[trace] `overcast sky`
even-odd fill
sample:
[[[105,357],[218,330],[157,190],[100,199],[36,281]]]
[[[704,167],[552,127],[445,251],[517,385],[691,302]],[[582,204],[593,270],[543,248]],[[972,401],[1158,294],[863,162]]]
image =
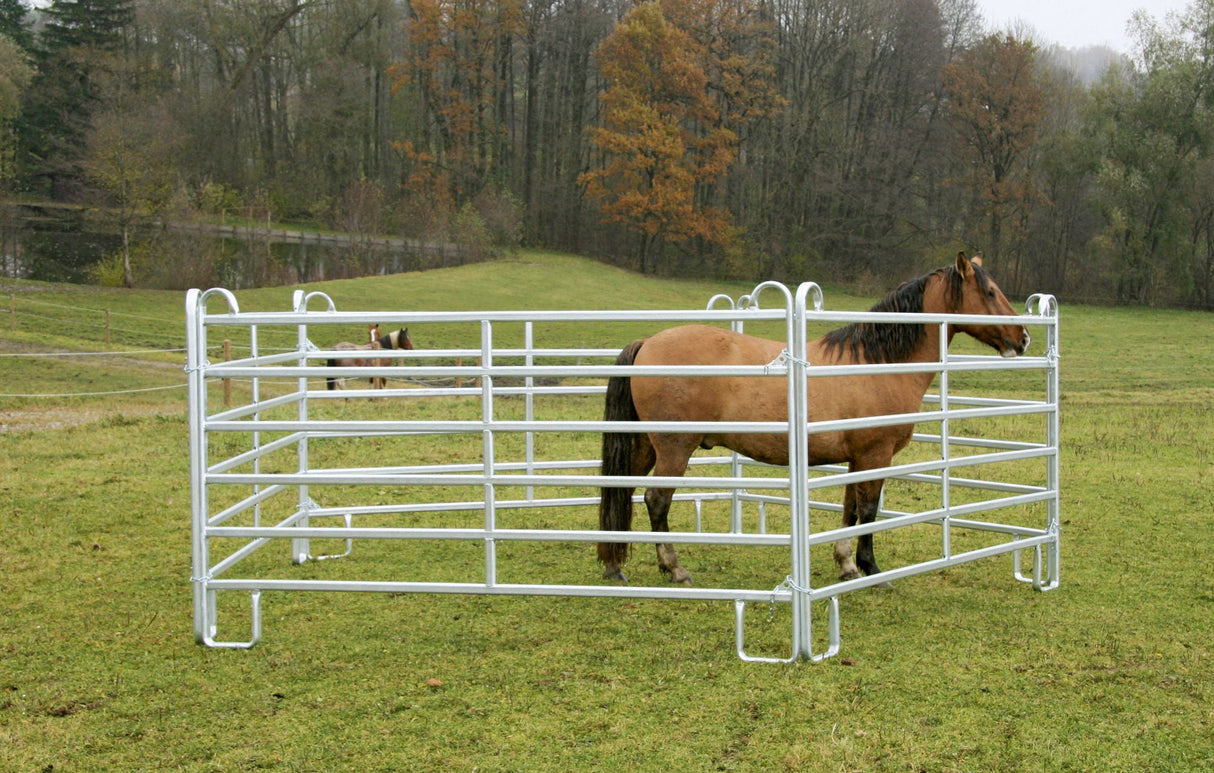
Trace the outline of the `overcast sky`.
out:
[[[977,0],[977,5],[992,31],[1015,29],[1018,21],[1022,21],[1035,30],[1037,39],[1045,43],[1055,42],[1070,48],[1101,45],[1106,45],[1124,53],[1132,52],[1132,41],[1125,29],[1134,10],[1145,9],[1151,17],[1162,20],[1167,12],[1182,11],[1188,4],[1188,0]]]

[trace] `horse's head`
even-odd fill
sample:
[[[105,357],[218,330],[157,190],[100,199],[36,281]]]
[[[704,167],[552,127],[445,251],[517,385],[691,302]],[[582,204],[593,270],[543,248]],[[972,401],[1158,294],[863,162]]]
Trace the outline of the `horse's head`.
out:
[[[969,260],[964,252],[957,254],[956,273],[952,278],[951,299],[951,313],[979,315],[1012,316],[1016,313],[993,279],[982,267],[981,257],[976,256]],[[997,350],[1003,357],[1012,357],[1025,353],[1030,343],[1030,336],[1025,326],[1009,324],[995,325],[976,324],[972,325],[955,325],[954,330],[964,332]]]
[[[376,343],[380,338],[379,326],[376,324],[369,324],[369,339],[371,343]]]
[[[407,328],[402,328],[387,335],[380,339],[381,342],[385,348],[390,349],[413,350],[414,346],[409,336]]]

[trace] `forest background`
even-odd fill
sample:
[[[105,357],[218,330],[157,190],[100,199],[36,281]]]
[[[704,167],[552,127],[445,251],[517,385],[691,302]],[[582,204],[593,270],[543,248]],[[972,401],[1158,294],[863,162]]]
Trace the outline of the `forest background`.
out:
[[[0,0],[0,182],[10,202],[50,202],[87,208],[121,236],[122,248],[97,272],[98,281],[170,288],[216,284],[222,258],[202,252],[165,267],[165,223],[216,223],[233,217],[460,246],[468,255],[521,245],[576,252],[654,275],[826,281],[872,291],[931,266],[958,249],[983,253],[1008,293],[1051,292],[1068,301],[1214,308],[1214,0],[1195,0],[1183,14],[1159,20],[1140,12],[1132,22],[1137,49],[1083,73],[1065,53],[1013,33],[990,34],[972,0],[289,0],[55,0],[47,4]],[[338,275],[369,275],[385,270],[377,252],[352,250]],[[288,281],[268,268],[262,282]]]

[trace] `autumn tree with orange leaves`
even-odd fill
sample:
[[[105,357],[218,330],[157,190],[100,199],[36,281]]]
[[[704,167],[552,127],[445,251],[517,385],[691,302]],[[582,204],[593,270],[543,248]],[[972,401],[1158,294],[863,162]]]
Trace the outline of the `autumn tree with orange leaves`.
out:
[[[663,245],[697,240],[705,245],[729,245],[736,233],[729,210],[718,202],[718,186],[737,159],[740,131],[748,124],[778,108],[779,98],[763,78],[766,54],[760,30],[739,6],[708,0],[653,0],[634,7],[600,46],[595,57],[609,86],[601,96],[603,122],[590,130],[590,138],[602,155],[602,166],[579,176],[587,198],[598,203],[605,222],[621,224],[638,235],[638,263],[642,273],[652,270]]]
[[[395,146],[409,164],[406,189],[417,192],[425,201],[451,207],[478,194],[490,172],[502,164],[510,121],[513,41],[526,27],[520,0],[410,0],[407,28],[408,45],[403,61],[389,69],[395,92],[418,107],[414,114],[423,117],[421,125],[413,127],[412,139],[398,142]]]
[[[1012,37],[988,36],[962,54],[957,61],[943,67],[942,78],[948,100],[946,106],[950,122],[955,131],[959,160],[974,172],[972,177],[962,182],[979,196],[987,228],[987,253],[996,258],[1009,247],[1009,231],[1019,230],[1036,196],[1031,171],[1031,160],[1045,116],[1045,92],[1035,59],[1035,45]]]

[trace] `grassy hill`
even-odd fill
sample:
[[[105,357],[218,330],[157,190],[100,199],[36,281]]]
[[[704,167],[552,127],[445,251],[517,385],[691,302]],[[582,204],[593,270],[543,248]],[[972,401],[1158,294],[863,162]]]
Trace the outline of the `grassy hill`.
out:
[[[844,655],[822,664],[781,667],[740,663],[733,655],[732,607],[715,603],[336,594],[266,594],[266,640],[248,652],[209,650],[193,643],[190,615],[189,496],[183,361],[183,295],[7,281],[14,317],[0,319],[0,503],[7,525],[0,564],[0,771],[187,770],[378,771],[487,770],[998,771],[1190,771],[1214,767],[1214,551],[1214,357],[1214,316],[1197,313],[1062,306],[1063,520],[1062,588],[1042,595],[1012,581],[1008,559],[985,561],[843,597]],[[748,293],[750,285],[655,280],[564,255],[523,253],[514,259],[462,268],[319,284],[343,309],[700,308],[713,293]],[[241,309],[285,310],[292,287],[238,292]],[[826,287],[827,308],[863,308],[873,302]],[[575,572],[596,573],[590,547]],[[686,512],[671,517],[675,528],[687,528]]]

